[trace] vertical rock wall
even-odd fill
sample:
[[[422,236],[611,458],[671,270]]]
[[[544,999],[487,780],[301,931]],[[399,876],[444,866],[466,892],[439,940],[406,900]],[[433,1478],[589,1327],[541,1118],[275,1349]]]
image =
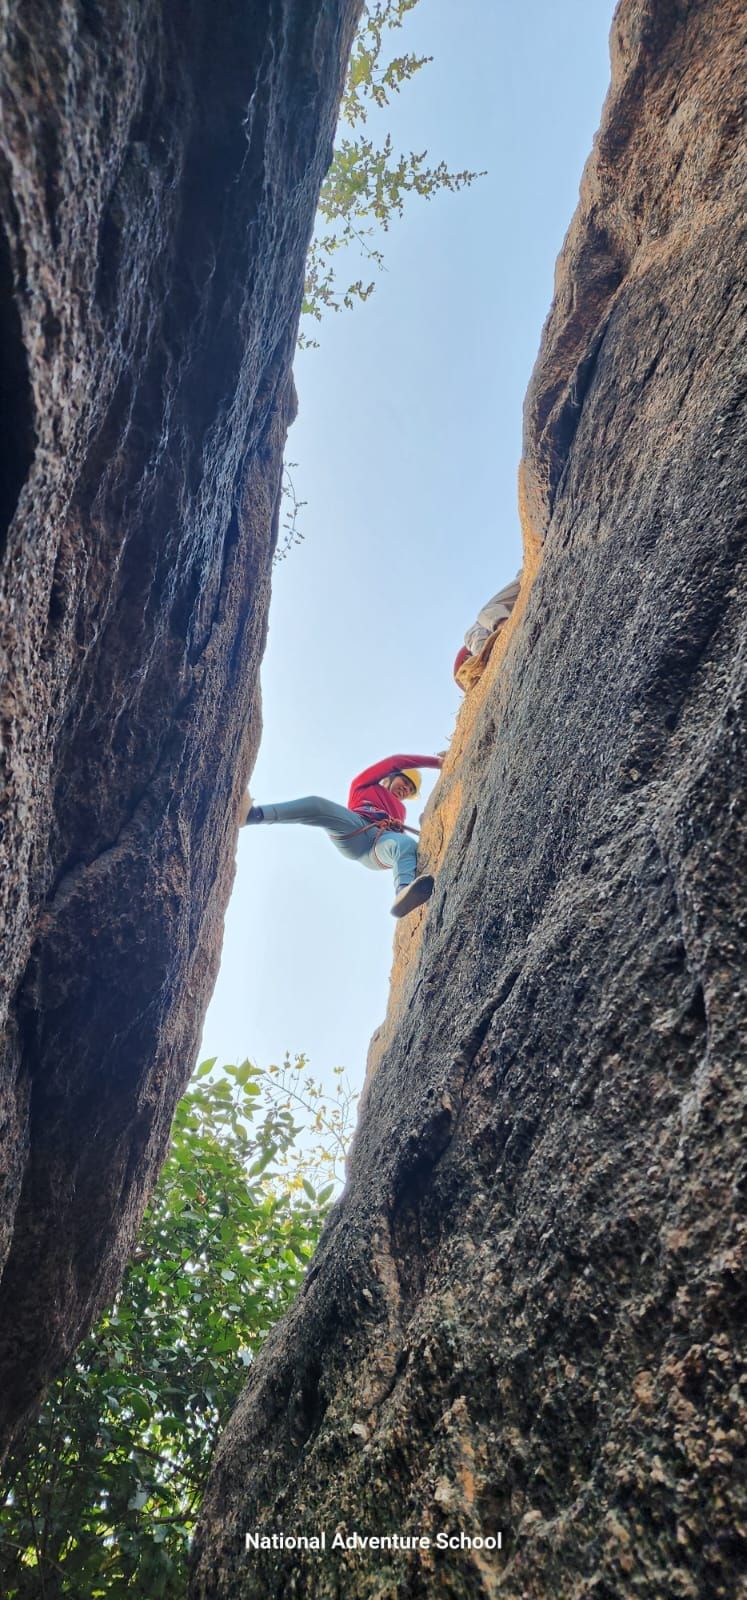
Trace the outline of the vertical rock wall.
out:
[[[284,438],[294,405],[290,374],[308,239],[333,136],[344,69],[359,0],[114,0],[12,0],[3,8],[0,155],[0,781],[0,1003],[5,1033],[0,1070],[0,1266],[0,1436],[6,1438],[117,1282],[165,1148],[173,1106],[191,1070],[220,950],[222,918],[232,879],[237,805],[259,738],[258,668],[264,640]]]
[[[433,901],[397,933],[390,1013],[374,1044],[349,1180],[294,1310],[269,1340],[216,1456],[196,1556],[194,1600],[506,1596],[508,1600],[736,1597],[744,1578],[744,1184],[745,835],[745,388],[743,20],[737,0],[621,0],[612,32],[612,87],[558,268],[554,300],[527,400],[522,502],[530,580],[481,684],[468,699],[424,826],[423,855],[438,875]],[[306,1535],[427,1536],[431,1549],[309,1552],[269,1547],[244,1553],[244,1533]],[[481,1536],[502,1530],[503,1550],[432,1548],[438,1537]]]

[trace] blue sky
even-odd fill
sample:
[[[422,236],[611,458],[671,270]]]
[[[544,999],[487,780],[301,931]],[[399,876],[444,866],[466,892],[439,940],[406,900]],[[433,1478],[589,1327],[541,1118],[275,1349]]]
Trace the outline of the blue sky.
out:
[[[251,787],[259,803],[318,793],[345,803],[350,780],[360,769],[393,752],[435,753],[448,745],[460,699],[450,669],[464,632],[486,599],[513,576],[522,557],[515,495],[523,399],[551,300],[555,260],[577,202],[579,180],[599,119],[609,77],[608,36],[613,7],[608,0],[538,0],[421,0],[392,44],[435,57],[368,131],[392,134],[396,146],[446,159],[452,170],[488,169],[470,190],[422,201],[417,196],[383,239],[386,268],[370,301],[353,311],[328,316],[317,330],[321,348],[297,356],[299,415],[288,441],[305,539],[276,569],[268,646],[262,672],[265,732]],[[222,966],[205,1025],[202,1054],[267,1063],[303,1051],[322,1081],[340,1064],[361,1084],[369,1037],[385,1014],[394,929],[391,874],[375,874],[343,859],[321,832],[299,827],[256,828],[240,832],[236,881],[226,920]],[[370,276],[362,261],[352,275]],[[433,782],[424,774],[423,800]]]

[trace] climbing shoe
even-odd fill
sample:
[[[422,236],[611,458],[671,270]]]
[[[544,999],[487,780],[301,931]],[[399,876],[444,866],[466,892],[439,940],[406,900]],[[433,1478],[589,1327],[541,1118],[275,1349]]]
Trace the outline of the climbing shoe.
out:
[[[428,874],[424,874],[415,878],[411,883],[400,890],[397,895],[391,909],[392,915],[398,918],[404,917],[423,903],[431,896],[434,886],[434,877]]]
[[[242,803],[242,813],[240,817],[240,826],[256,823],[264,821],[264,814],[262,808],[252,804],[252,796],[247,792]]]

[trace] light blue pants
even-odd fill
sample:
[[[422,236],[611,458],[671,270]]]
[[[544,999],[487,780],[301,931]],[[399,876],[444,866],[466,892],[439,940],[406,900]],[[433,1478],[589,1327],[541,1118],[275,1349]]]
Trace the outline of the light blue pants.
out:
[[[342,854],[372,869],[392,868],[396,892],[412,882],[417,873],[417,844],[411,835],[388,829],[379,833],[374,826],[367,827],[362,816],[322,797],[309,796],[275,805],[261,804],[266,823],[298,823],[323,829]]]

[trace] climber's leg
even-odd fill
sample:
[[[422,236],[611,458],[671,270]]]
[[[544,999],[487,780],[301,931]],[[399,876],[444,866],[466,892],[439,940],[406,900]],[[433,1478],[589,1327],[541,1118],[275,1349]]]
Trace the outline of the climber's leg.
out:
[[[262,804],[261,809],[265,823],[295,823],[322,828],[330,832],[343,832],[360,825],[360,819],[346,808],[320,796],[307,796],[292,801],[274,804]]]
[[[371,854],[379,864],[392,867],[396,894],[391,913],[397,917],[405,916],[430,897],[435,881],[430,873],[417,876],[417,845],[411,836],[390,829],[379,835]]]
[[[395,892],[410,884],[415,878],[417,870],[417,846],[415,840],[410,835],[393,830],[387,830],[379,834],[374,846],[373,853],[379,865],[393,868]]]
[[[374,827],[367,827],[359,815],[321,796],[308,796],[287,802],[252,807],[246,819],[247,823],[260,822],[271,824],[294,823],[323,829],[341,853],[350,859],[363,860],[370,852],[377,834]]]

